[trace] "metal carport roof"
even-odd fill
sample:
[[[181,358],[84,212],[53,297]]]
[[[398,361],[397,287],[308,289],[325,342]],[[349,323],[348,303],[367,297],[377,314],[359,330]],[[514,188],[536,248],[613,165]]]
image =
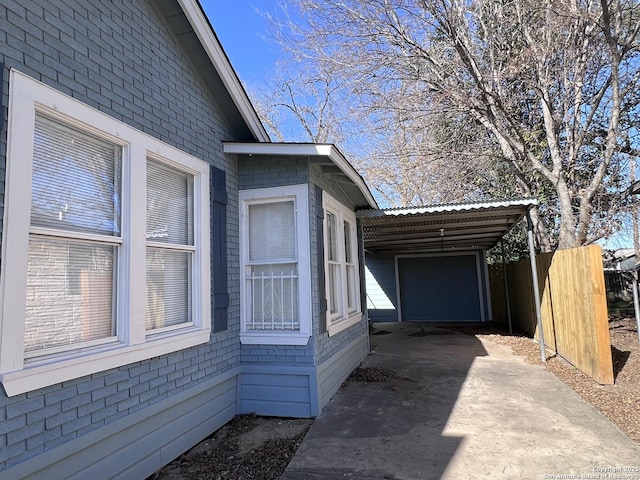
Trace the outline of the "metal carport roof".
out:
[[[362,222],[365,249],[370,253],[385,252],[450,252],[455,251],[488,249],[496,245],[505,234],[526,214],[530,207],[537,204],[537,200],[532,198],[469,203],[445,204],[403,208],[371,210],[362,210],[357,213]]]

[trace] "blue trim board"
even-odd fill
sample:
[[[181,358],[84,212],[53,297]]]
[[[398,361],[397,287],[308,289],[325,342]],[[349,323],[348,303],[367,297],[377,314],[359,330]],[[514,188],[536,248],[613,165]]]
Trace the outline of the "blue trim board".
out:
[[[104,478],[145,478],[193,446],[232,419],[236,414],[236,379],[240,372],[239,367],[145,408],[77,438],[1,472],[3,480],[63,478],[67,479]]]
[[[272,365],[244,365],[242,367],[242,373],[239,378],[238,392],[239,396],[239,413],[256,413],[260,415],[306,418],[319,414],[317,404],[312,393],[318,389],[313,387],[317,384],[316,367],[303,367]]]

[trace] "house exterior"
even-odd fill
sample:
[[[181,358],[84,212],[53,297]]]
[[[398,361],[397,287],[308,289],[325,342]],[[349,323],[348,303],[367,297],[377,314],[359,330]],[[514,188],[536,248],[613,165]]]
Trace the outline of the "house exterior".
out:
[[[366,185],[335,147],[328,145],[271,144],[197,0],[133,0],[129,2],[33,1],[7,0],[0,7],[0,42],[2,126],[0,134],[0,185],[3,211],[0,281],[0,478],[145,478],[240,413],[307,417],[317,415],[349,373],[368,352],[362,226],[354,210],[377,208]]]

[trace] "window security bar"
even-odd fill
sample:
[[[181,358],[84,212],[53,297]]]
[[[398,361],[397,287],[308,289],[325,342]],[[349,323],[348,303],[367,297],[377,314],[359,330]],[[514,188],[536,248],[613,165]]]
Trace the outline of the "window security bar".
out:
[[[299,330],[300,324],[298,316],[297,295],[298,274],[292,272],[277,271],[268,273],[262,272],[258,274],[254,272],[245,278],[249,285],[249,295],[252,305],[252,314],[246,325],[247,330]]]

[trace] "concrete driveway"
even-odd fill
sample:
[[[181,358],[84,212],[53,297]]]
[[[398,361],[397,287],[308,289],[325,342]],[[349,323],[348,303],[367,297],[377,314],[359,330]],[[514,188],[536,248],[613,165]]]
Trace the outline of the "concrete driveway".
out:
[[[364,362],[364,367],[382,367],[396,372],[398,377],[382,383],[350,383],[339,391],[314,423],[281,480],[382,479],[502,479],[621,478],[640,479],[640,447],[553,375],[540,366],[527,365],[506,347],[480,341],[472,336],[429,327],[433,334],[412,337],[421,328],[409,323],[383,323],[375,327],[392,333],[371,336],[372,352]]]

